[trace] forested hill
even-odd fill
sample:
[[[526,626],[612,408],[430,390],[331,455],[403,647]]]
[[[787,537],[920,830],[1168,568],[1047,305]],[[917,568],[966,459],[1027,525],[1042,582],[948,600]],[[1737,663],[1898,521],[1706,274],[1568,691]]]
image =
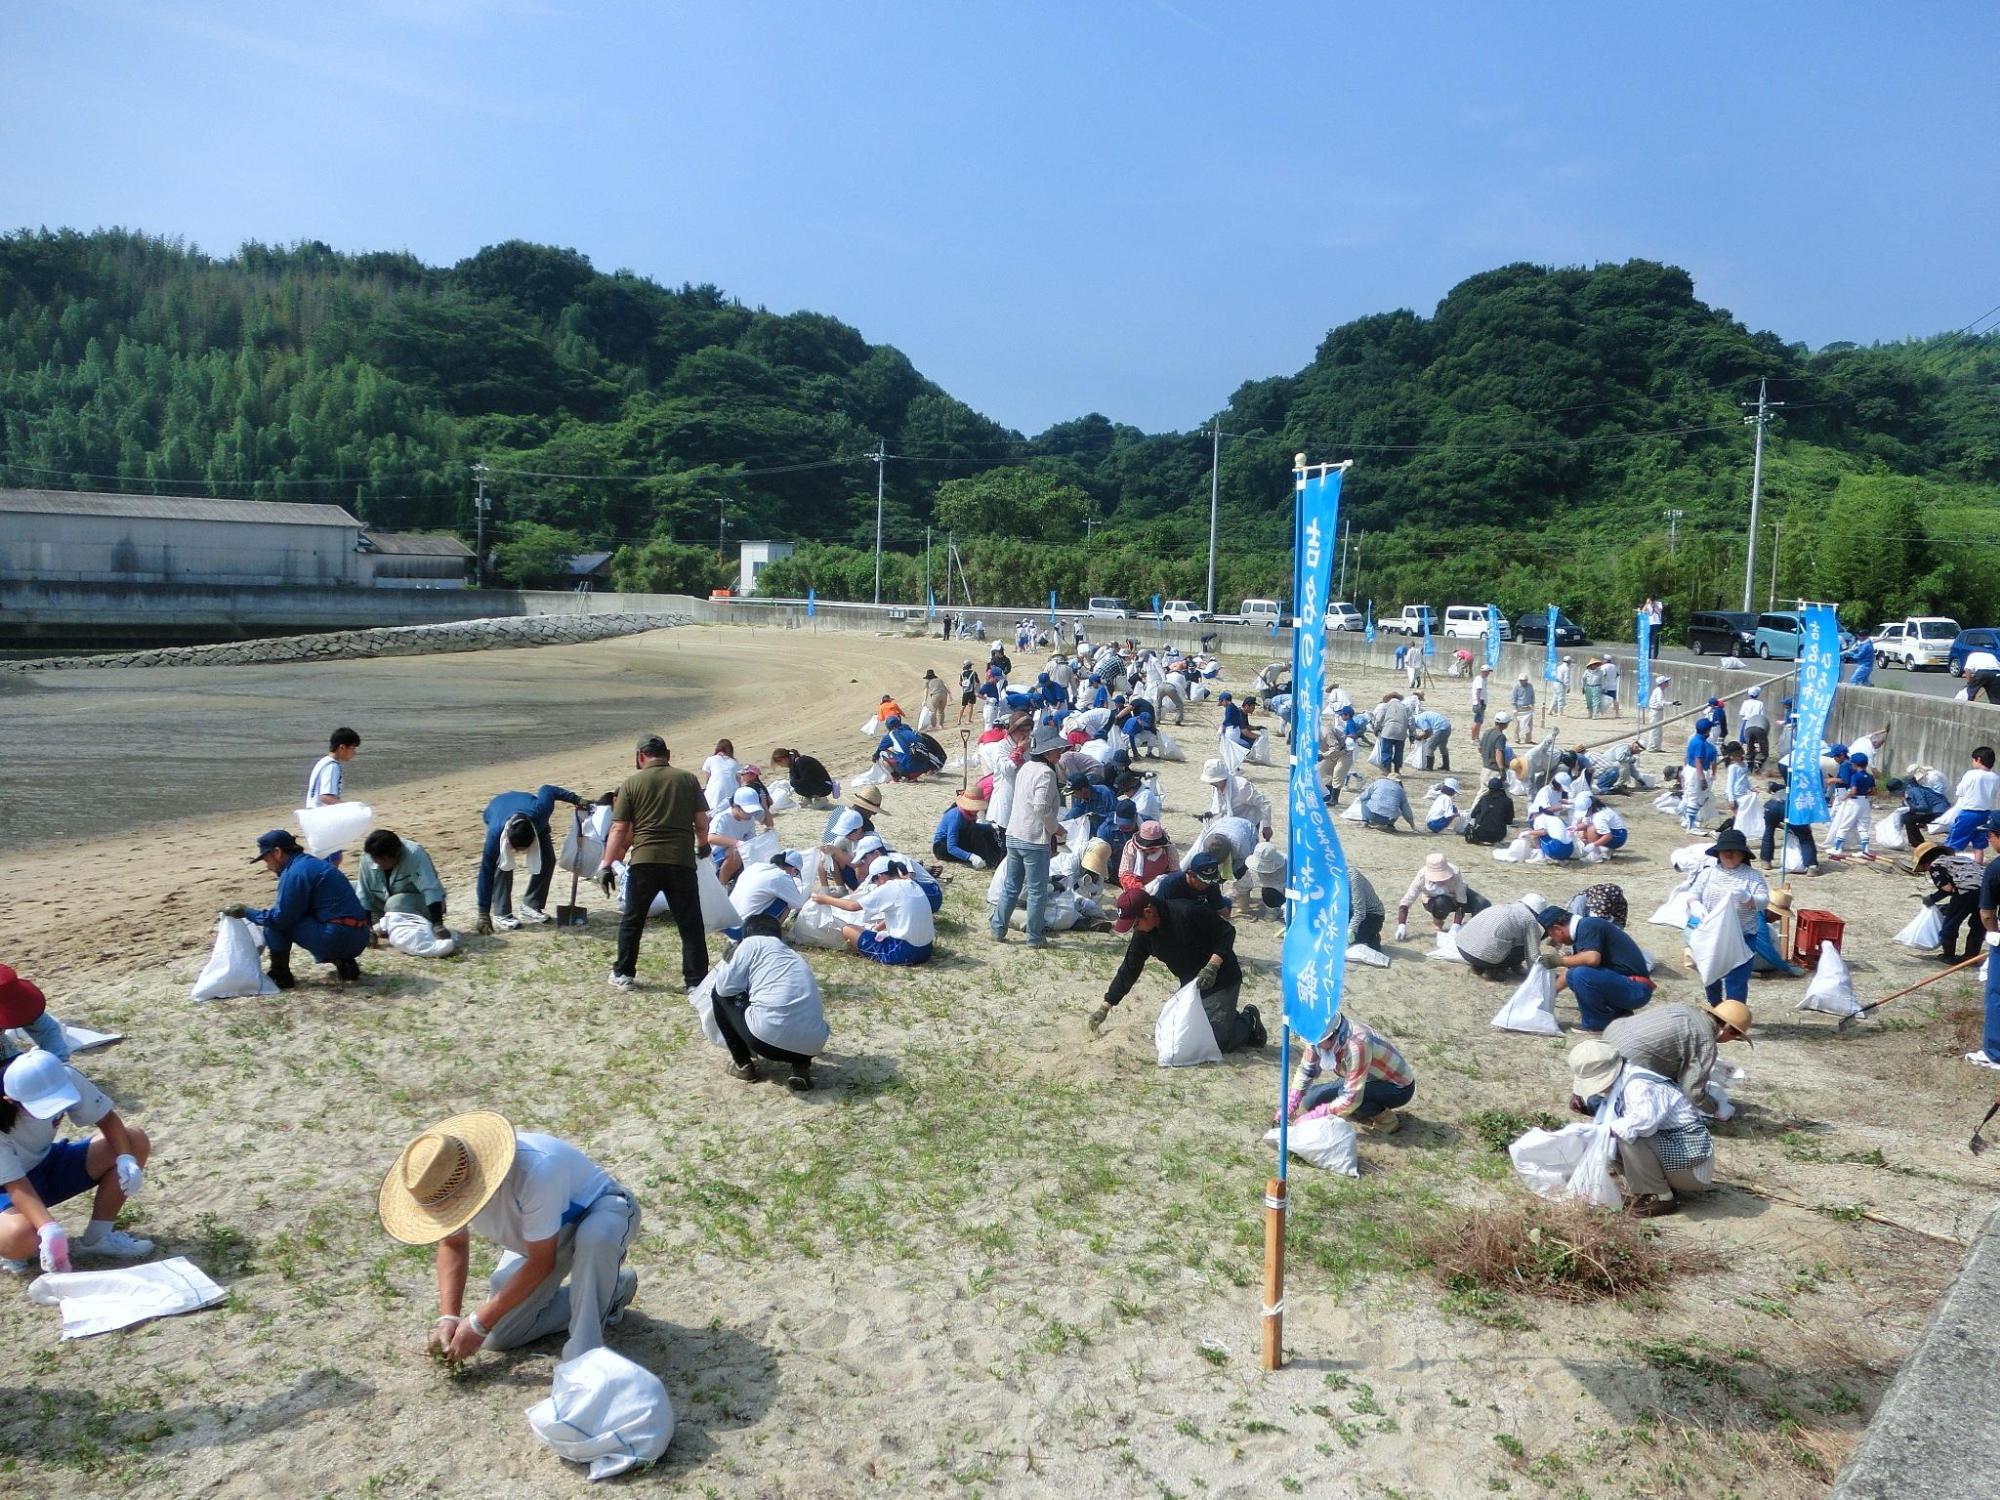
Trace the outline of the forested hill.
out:
[[[621,581],[695,588],[710,579],[717,533],[819,542],[769,578],[773,586],[865,598],[872,588],[876,444],[886,447],[886,596],[920,600],[924,526],[955,533],[976,598],[1203,592],[1211,433],[1147,434],[1092,414],[1024,438],[925,380],[906,357],[826,315],[749,309],[711,285],[663,286],[556,248],[509,241],[442,269],[404,255],[251,244],[221,260],[158,238],[113,232],[18,232],[0,242],[0,484],[335,501],[381,527],[471,531],[471,463],[487,461],[503,577],[532,576],[563,551],[617,546]],[[1700,303],[1684,271],[1639,260],[1585,270],[1508,266],[1462,282],[1427,316],[1396,310],[1334,328],[1302,372],[1241,385],[1222,412],[1220,599],[1284,591],[1292,454],[1355,459],[1346,505],[1358,536],[1347,593],[1381,602],[1495,599],[1511,611],[1558,599],[1601,631],[1647,591],[1682,609],[1739,602],[1751,435],[1740,419],[1762,376],[1784,406],[1770,428],[1763,559],[1777,541],[1777,592],[1844,596],[1861,611],[1919,606],[2000,614],[1993,519],[2000,474],[2000,337],[1960,337],[1809,352]]]

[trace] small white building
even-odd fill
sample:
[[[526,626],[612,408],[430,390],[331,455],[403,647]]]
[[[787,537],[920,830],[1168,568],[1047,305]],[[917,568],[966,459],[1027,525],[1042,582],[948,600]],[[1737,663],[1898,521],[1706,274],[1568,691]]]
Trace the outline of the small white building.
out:
[[[741,598],[756,594],[758,577],[769,563],[792,556],[796,549],[794,544],[780,541],[759,540],[740,543],[740,562],[737,592]]]

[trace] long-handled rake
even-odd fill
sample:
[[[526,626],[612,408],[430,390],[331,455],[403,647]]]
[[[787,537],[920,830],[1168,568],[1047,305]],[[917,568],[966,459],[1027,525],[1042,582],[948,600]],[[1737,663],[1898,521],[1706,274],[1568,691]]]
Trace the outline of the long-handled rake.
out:
[[[1969,1149],[1974,1155],[1982,1154],[1989,1145],[1981,1137],[1981,1130],[1994,1119],[1996,1113],[2000,1113],[2000,1099],[1996,1099],[1972,1134],[1969,1143]]]
[[[1984,952],[1975,956],[1861,1008],[1852,1014],[1841,1019],[1836,1026],[1836,1033],[1849,1030],[1850,1025],[1890,1002],[1986,961],[1986,956]]]

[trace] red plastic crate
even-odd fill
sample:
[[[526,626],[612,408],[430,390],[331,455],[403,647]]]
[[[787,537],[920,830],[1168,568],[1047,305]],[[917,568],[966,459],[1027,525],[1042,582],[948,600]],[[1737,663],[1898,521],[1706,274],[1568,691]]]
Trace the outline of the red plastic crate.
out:
[[[1816,967],[1822,943],[1830,943],[1837,950],[1841,950],[1844,922],[1836,915],[1825,910],[1802,909],[1796,912],[1792,962],[1810,968]]]

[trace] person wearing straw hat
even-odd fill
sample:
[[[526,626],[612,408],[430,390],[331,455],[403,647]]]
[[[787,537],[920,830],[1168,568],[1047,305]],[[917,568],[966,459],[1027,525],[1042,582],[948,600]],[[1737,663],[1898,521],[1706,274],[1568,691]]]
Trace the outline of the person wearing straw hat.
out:
[[[1743,1002],[1726,999],[1717,1005],[1680,1003],[1654,1006],[1610,1022],[1601,1038],[1622,1060],[1675,1081],[1685,1094],[1707,1113],[1714,1110],[1706,1091],[1720,1045],[1740,1041],[1751,1047],[1752,1012]],[[1587,1095],[1570,1102],[1580,1112],[1594,1112],[1594,1101]]]
[[[1604,659],[1592,655],[1585,662],[1581,683],[1583,694],[1586,719],[1594,719],[1600,716],[1603,707]]]
[[[0,1075],[0,1258],[14,1274],[27,1274],[37,1261],[45,1272],[69,1272],[71,1252],[119,1260],[136,1260],[152,1252],[153,1243],[115,1228],[115,1219],[128,1198],[140,1191],[151,1142],[144,1131],[123,1123],[110,1098],[55,1054],[37,1049],[14,1058]],[[87,1232],[73,1242],[49,1209],[94,1190]],[[77,1125],[98,1128],[92,1138],[57,1141],[57,1125],[64,1115]]]
[[[428,1338],[429,1349],[456,1364],[484,1348],[499,1351],[520,1347],[566,1328],[569,1334],[560,1356],[565,1362],[604,1345],[603,1328],[618,1321],[637,1290],[637,1274],[622,1264],[641,1220],[638,1202],[615,1178],[573,1145],[549,1135],[517,1130],[500,1114],[482,1110],[449,1117],[420,1134],[404,1148],[381,1182],[377,1212],[387,1234],[406,1245],[435,1244],[439,1311]],[[464,1307],[472,1236],[500,1245],[503,1255],[489,1279],[487,1297],[468,1314]]]
[[[349,880],[329,863],[307,853],[288,830],[273,829],[260,836],[251,863],[262,863],[279,881],[272,907],[255,909],[239,903],[225,908],[222,915],[247,919],[263,928],[271,980],[282,990],[295,985],[289,962],[293,946],[304,947],[316,961],[333,965],[340,980],[357,981],[363,977],[356,958],[368,946],[372,931],[366,910]]]
[[[822,832],[822,842],[845,841],[849,843],[874,832],[874,819],[882,811],[883,799],[879,787],[865,784],[849,790],[846,807],[830,815]]]
[[[1397,906],[1395,936],[1398,942],[1407,940],[1409,914],[1413,907],[1421,905],[1431,917],[1437,931],[1444,932],[1468,915],[1484,908],[1485,902],[1470,891],[1460,870],[1440,851],[1432,851],[1425,859]]]
[[[1655,986],[1645,954],[1624,928],[1607,918],[1594,915],[1576,916],[1567,910],[1549,905],[1538,912],[1536,920],[1553,946],[1572,950],[1565,954],[1542,954],[1537,963],[1554,972],[1557,992],[1567,988],[1576,998],[1582,1031],[1601,1032],[1614,1020],[1644,1008],[1653,997]]]
[[[625,902],[609,984],[615,989],[629,991],[635,984],[639,950],[654,897],[664,895],[680,936],[684,987],[691,990],[706,976],[709,964],[695,860],[708,851],[709,814],[701,781],[671,764],[669,748],[658,734],[639,739],[634,752],[635,771],[618,789],[598,877],[608,896],[613,888],[613,865],[623,859],[627,867]]]
[[[955,863],[983,870],[1000,863],[1006,857],[1001,832],[982,818],[989,804],[974,788],[957,793],[933,830],[933,854],[941,862]]]

